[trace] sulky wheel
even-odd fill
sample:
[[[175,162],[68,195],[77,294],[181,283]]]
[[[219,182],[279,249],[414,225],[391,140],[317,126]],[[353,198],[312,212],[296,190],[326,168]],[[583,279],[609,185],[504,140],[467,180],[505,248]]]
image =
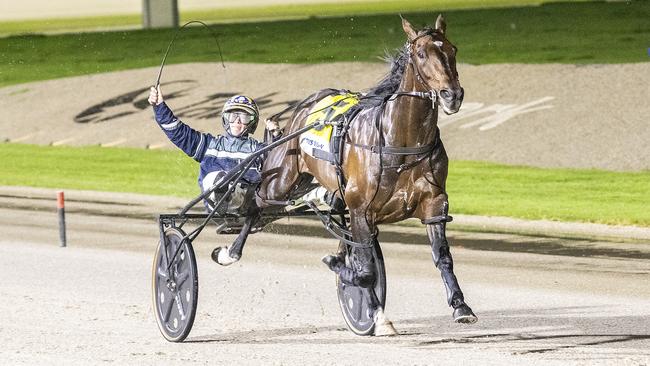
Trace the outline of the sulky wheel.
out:
[[[192,245],[187,239],[181,243],[185,233],[179,229],[169,228],[164,233],[166,243],[160,243],[155,254],[152,273],[152,282],[153,302],[156,320],[162,334],[169,342],[182,342],[188,335],[192,327],[196,312],[198,295],[198,277],[196,261]],[[168,267],[168,259],[173,263]],[[176,254],[175,258],[171,259]]]
[[[350,330],[359,336],[372,335],[374,330],[375,324],[373,318],[373,307],[370,306],[370,291],[360,287],[345,285],[337,275],[337,291],[340,307],[344,318]],[[386,299],[386,276],[383,256],[378,242],[375,242],[374,259],[377,280],[374,286],[374,291],[381,306],[384,308]],[[350,266],[351,256],[351,247],[341,242],[339,247],[339,251],[345,254],[346,266]]]

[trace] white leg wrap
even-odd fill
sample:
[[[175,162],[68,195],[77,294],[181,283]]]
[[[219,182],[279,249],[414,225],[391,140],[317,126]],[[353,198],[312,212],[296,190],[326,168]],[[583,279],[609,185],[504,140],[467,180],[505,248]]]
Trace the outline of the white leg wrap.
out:
[[[387,319],[381,307],[379,307],[375,312],[373,319],[375,323],[374,334],[376,336],[393,336],[398,334],[393,325],[391,321]]]
[[[217,259],[218,263],[224,266],[225,266],[229,265],[238,261],[238,259],[230,257],[229,252],[229,247],[222,247],[218,254]]]

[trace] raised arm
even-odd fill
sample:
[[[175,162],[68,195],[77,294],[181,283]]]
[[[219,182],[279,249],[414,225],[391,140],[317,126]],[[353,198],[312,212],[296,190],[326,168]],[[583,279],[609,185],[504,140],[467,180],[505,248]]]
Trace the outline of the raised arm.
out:
[[[198,161],[202,159],[206,149],[209,135],[200,132],[193,129],[181,121],[174,115],[172,110],[166,105],[160,86],[156,87],[151,87],[148,101],[153,107],[156,121],[160,127],[169,139],[173,143],[189,156]]]

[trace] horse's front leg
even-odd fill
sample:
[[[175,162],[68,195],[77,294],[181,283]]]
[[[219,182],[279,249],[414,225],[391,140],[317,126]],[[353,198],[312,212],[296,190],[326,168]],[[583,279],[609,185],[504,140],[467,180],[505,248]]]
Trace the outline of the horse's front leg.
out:
[[[427,232],[432,248],[432,255],[435,266],[440,270],[442,279],[446,289],[448,305],[454,309],[453,316],[455,321],[461,323],[473,323],[477,321],[476,317],[469,306],[465,303],[464,296],[461,290],[456,277],[453,271],[453,261],[452,257],[446,236],[446,223],[449,219],[448,212],[448,201],[445,199],[442,203],[442,207],[439,215],[423,220],[426,224]]]

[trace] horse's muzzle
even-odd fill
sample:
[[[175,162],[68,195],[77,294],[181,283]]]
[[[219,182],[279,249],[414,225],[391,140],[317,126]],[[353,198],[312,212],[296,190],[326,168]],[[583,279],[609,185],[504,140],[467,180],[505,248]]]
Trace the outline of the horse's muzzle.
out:
[[[439,103],[446,114],[453,114],[457,112],[460,108],[462,104],[464,96],[464,89],[461,87],[457,89],[444,89],[440,90],[439,95]]]

